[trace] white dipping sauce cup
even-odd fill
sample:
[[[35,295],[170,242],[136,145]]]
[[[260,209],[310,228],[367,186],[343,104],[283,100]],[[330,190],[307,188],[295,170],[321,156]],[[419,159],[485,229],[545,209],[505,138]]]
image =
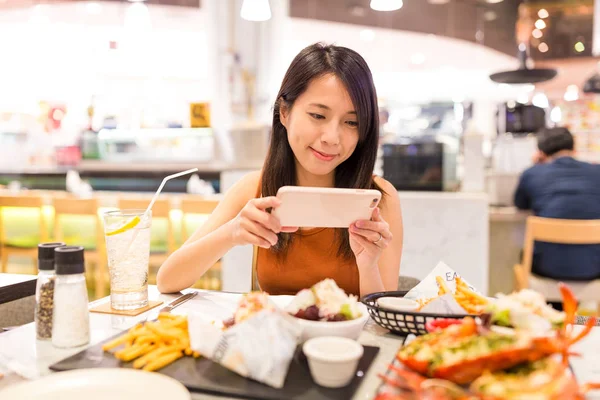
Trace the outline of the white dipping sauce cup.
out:
[[[340,337],[323,336],[310,339],[303,344],[303,351],[307,358],[311,375],[314,381],[321,386],[331,388],[338,388],[348,385],[355,375],[358,363],[363,354],[364,349],[357,341],[348,338]]]

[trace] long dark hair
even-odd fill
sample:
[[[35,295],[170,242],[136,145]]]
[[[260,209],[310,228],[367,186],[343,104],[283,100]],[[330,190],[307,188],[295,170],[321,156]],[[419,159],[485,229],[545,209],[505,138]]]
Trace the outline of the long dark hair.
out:
[[[280,119],[281,106],[290,111],[297,98],[305,91],[312,80],[327,74],[332,74],[342,81],[349,94],[357,114],[359,137],[357,145],[351,156],[335,169],[335,187],[342,188],[376,189],[384,192],[373,180],[373,172],[378,148],[379,122],[377,96],[370,69],[362,56],[349,48],[319,43],[315,43],[302,50],[293,60],[285,75],[274,106],[272,132],[268,153],[263,167],[261,185],[262,196],[275,196],[280,187],[297,184],[295,157],[287,137],[287,132]],[[347,258],[353,257],[349,242],[348,229],[336,229],[336,235],[339,246],[338,255]],[[277,245],[272,249],[279,254],[284,255],[292,240],[293,234],[280,233]]]

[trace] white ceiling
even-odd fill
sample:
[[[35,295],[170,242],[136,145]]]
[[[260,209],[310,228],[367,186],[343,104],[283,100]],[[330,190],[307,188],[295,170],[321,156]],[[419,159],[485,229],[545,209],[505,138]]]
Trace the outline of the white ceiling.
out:
[[[453,98],[496,100],[515,98],[520,92],[531,91],[532,87],[510,87],[496,84],[489,79],[489,74],[497,71],[517,68],[518,63],[515,57],[511,57],[483,46],[460,40],[425,34],[385,29],[370,28],[365,33],[365,28],[357,25],[344,24],[292,18],[286,36],[285,57],[290,61],[299,50],[308,44],[319,41],[341,45],[352,48],[361,54],[369,64],[374,75],[379,96],[390,101],[409,102],[439,100],[449,100]]]

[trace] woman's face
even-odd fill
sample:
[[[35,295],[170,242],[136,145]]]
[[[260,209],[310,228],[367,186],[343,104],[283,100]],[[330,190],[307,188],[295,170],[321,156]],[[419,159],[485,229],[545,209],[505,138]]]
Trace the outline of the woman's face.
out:
[[[299,174],[305,173],[320,176],[333,174],[336,167],[351,156],[356,147],[359,137],[357,115],[349,95],[343,83],[334,75],[329,74],[314,79],[310,82],[306,91],[297,98],[291,109],[281,109],[281,122],[286,128],[289,142],[295,156],[297,168]]]

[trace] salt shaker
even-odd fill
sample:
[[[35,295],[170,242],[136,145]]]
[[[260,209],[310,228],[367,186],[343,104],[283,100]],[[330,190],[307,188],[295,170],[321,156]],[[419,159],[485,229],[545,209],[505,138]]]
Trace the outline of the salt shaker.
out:
[[[51,338],[52,330],[53,306],[53,302],[55,278],[54,253],[55,248],[65,246],[65,243],[43,243],[38,245],[38,272],[35,297],[36,301],[35,306],[35,317],[34,317],[37,339],[42,340],[46,340]]]
[[[56,275],[54,293],[54,306],[52,332],[52,344],[56,347],[62,348],[77,347],[89,343],[90,336],[87,287],[84,272],[84,248],[79,246],[66,246],[55,248],[55,267]]]

